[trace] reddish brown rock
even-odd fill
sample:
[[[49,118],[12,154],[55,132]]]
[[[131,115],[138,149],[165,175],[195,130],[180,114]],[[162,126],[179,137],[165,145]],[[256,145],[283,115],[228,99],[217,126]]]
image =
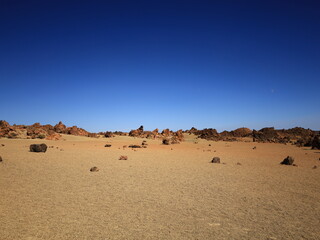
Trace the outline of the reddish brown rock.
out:
[[[54,131],[58,133],[66,133],[66,126],[60,121],[59,123],[54,126]]]
[[[123,155],[122,154],[119,158],[119,160],[128,160],[128,157]]]
[[[46,137],[46,140],[58,140],[63,136],[57,133],[52,133],[54,134],[50,134],[50,135]]]

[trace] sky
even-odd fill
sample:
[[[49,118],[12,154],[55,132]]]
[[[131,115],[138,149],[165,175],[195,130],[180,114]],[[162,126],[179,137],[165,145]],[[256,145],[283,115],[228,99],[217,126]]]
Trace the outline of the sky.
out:
[[[76,125],[92,132],[137,129],[141,124],[148,130],[169,128],[174,130],[196,128],[215,128],[220,131],[246,127],[257,130],[264,127],[289,128],[298,126],[320,130],[320,2],[307,0],[215,1],[165,1],[136,1],[29,0],[0,0],[0,87],[1,91],[0,118],[12,124],[55,124],[60,121],[69,126]]]

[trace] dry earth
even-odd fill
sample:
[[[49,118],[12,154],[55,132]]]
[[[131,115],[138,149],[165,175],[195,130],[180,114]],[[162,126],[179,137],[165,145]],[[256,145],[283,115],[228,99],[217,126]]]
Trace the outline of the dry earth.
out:
[[[64,141],[0,139],[0,155],[4,159],[0,164],[0,239],[7,239],[320,239],[320,160],[320,150],[311,150],[290,145],[244,142],[216,142],[201,140],[196,144],[193,136],[186,136],[186,141],[181,144],[165,146],[158,140],[147,140],[149,146],[145,149],[123,149],[122,145],[140,144],[143,139],[126,137],[104,138],[97,139],[63,135]],[[45,143],[49,146],[55,146],[44,153],[28,152],[31,143]],[[285,166],[278,164],[288,155],[293,156],[298,167]],[[215,156],[220,157],[223,164],[212,164],[208,162]],[[119,161],[120,154],[128,156],[128,160]],[[101,170],[97,172],[89,171],[92,166],[96,166]],[[113,145],[108,148],[103,146],[108,143]],[[316,164],[318,169],[312,169]]]

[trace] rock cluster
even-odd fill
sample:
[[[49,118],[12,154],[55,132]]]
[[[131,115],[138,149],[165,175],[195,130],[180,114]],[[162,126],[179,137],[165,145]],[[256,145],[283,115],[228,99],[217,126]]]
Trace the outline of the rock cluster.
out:
[[[129,133],[129,136],[133,137],[137,137],[151,139],[166,139],[172,144],[179,143],[184,140],[183,131],[181,130],[179,130],[175,132],[168,129],[164,129],[160,134],[158,129],[156,129],[152,131],[144,131],[144,127],[142,126],[139,127],[139,128],[135,130],[131,130]]]
[[[57,140],[61,138],[61,134],[68,134],[72,135],[94,137],[98,136],[94,133],[90,133],[83,129],[76,126],[71,127],[67,127],[60,121],[57,125],[53,126],[49,124],[45,125],[41,125],[40,123],[36,123],[32,125],[15,125],[11,126],[8,122],[1,120],[0,123],[0,137],[15,138],[35,139],[37,138],[42,139],[53,140]]]
[[[210,128],[208,129],[198,130],[194,127],[189,130],[185,131],[185,133],[194,134],[199,138],[216,141],[222,140],[225,141],[239,141],[245,138],[251,138],[255,142],[285,143],[293,143],[299,146],[311,146],[313,140],[315,136],[315,132],[309,129],[305,129],[300,127],[297,127],[289,129],[282,129],[278,130],[272,127],[263,128],[259,130],[252,130],[248,128],[243,127],[232,131],[224,131],[220,133],[215,129]]]

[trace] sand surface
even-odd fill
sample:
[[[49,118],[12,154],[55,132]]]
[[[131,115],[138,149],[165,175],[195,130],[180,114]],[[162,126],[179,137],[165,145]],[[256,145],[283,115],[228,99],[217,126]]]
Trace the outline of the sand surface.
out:
[[[134,150],[127,148],[123,149],[123,145],[140,144],[143,139],[126,137],[104,138],[96,139],[63,135],[64,140],[57,141],[0,139],[0,155],[4,159],[0,166],[0,239],[320,239],[320,151],[280,144],[262,144],[250,142],[216,142],[201,140],[196,144],[193,136],[189,136],[182,144],[166,146],[161,144],[160,140],[147,140],[149,146],[145,149]],[[31,143],[45,143],[50,147],[46,153],[33,153],[28,151]],[[288,155],[293,156],[298,167],[286,166],[278,164]],[[213,164],[208,162],[215,156],[220,157],[223,164]],[[96,166],[101,170],[97,173],[89,171],[92,166]],[[127,161],[118,160],[121,154],[129,157]],[[105,148],[105,143],[111,143],[113,147]],[[311,169],[316,165],[318,169]]]

